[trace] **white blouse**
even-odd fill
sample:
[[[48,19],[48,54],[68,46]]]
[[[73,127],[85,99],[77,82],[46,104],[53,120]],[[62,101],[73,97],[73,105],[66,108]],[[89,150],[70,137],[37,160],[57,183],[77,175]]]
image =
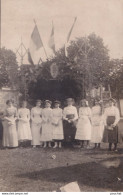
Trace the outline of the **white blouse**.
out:
[[[114,106],[106,108],[104,113],[105,121],[105,125],[106,123],[107,117],[110,116],[115,116],[115,120],[114,125],[115,125],[119,122],[120,118],[120,114],[118,108]]]
[[[73,114],[74,116],[74,120],[77,120],[78,119],[78,115],[76,107],[71,105],[72,106],[68,106],[64,108],[63,113],[63,119],[65,120],[68,118],[65,116]]]

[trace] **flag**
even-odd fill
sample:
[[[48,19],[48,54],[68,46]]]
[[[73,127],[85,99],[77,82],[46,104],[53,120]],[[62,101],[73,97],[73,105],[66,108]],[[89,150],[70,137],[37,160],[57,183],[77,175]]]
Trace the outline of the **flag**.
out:
[[[33,60],[35,53],[35,51],[38,51],[42,46],[43,48],[43,43],[40,36],[37,26],[36,24],[34,28],[34,29],[31,35],[31,37],[30,44],[28,52],[28,59],[30,63],[34,65],[34,61]]]
[[[69,42],[71,34],[72,34],[72,31],[74,27],[75,23],[77,19],[77,17],[75,17],[74,20],[73,24],[67,36],[67,39],[65,45],[65,56],[67,57],[68,56],[67,51],[68,42]]]
[[[52,28],[50,36],[48,43],[48,45],[53,51],[55,54],[55,47],[54,34],[54,26],[52,21]]]

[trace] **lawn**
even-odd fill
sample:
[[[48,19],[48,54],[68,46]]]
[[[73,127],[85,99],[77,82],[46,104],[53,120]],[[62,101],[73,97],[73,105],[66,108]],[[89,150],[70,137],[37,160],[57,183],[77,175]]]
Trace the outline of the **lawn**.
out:
[[[123,150],[120,144],[119,152],[108,152],[106,149],[105,144],[101,150],[94,151],[93,149],[88,150],[86,149],[65,148],[59,149],[27,148],[20,148],[14,149],[0,150],[0,157],[1,155],[0,164],[0,191],[9,191],[30,192],[37,191],[35,192],[46,191],[59,191],[60,187],[70,182],[77,181],[80,187],[80,191],[98,191],[123,191]],[[56,159],[52,158],[52,154],[56,156]]]

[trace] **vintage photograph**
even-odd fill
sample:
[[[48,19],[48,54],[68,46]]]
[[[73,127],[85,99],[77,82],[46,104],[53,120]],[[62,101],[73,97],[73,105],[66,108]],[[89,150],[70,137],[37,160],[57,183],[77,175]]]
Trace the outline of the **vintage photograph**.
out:
[[[123,0],[0,0],[0,158],[0,192],[110,192],[123,192]]]

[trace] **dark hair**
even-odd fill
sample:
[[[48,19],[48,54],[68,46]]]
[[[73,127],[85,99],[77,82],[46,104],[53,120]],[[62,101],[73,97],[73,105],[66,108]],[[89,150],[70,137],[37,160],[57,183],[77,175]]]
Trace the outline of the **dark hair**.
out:
[[[9,103],[12,103],[13,105],[14,101],[15,100],[9,99],[11,100],[7,100],[6,102],[7,106]]]
[[[38,99],[37,101],[36,99],[36,105],[38,102],[42,103],[42,101]]]

